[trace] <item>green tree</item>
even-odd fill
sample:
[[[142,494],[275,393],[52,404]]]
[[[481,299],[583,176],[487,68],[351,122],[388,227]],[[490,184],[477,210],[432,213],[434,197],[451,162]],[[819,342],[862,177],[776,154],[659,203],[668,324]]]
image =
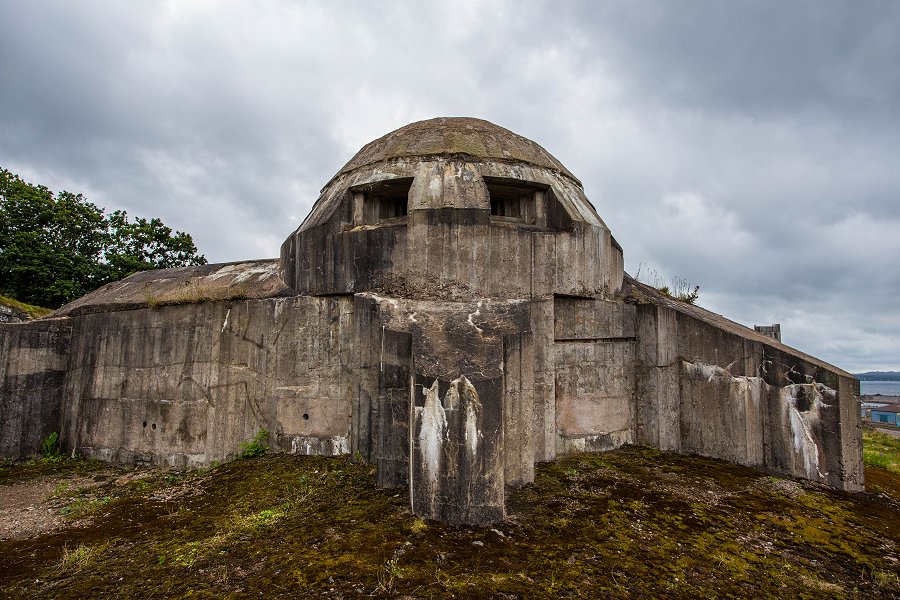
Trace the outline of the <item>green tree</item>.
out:
[[[170,268],[195,264],[206,264],[205,257],[197,255],[197,250],[190,235],[182,232],[174,231],[157,218],[149,220],[140,217],[130,222],[126,211],[114,211],[108,218],[109,237],[105,253],[108,280],[118,280],[134,272],[156,268]]]
[[[44,186],[30,184],[8,170],[0,168],[0,293],[28,303],[56,308],[105,284],[122,278],[136,271],[207,263],[205,258],[198,254],[190,234],[174,231],[157,219],[129,219],[126,211],[115,211],[109,215],[81,195],[63,191],[56,195]]]

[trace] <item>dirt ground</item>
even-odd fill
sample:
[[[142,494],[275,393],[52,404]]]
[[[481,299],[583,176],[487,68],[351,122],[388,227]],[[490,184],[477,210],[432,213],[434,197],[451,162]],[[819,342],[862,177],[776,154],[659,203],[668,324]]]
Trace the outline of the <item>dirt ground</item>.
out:
[[[60,527],[67,520],[59,513],[60,503],[53,493],[59,482],[50,478],[42,478],[37,480],[22,482],[0,487],[0,535],[0,539],[20,539],[51,531]],[[69,478],[69,483],[80,485],[86,481],[82,478]]]
[[[57,466],[36,464],[12,467],[15,476],[0,478],[0,540],[20,540],[79,525],[88,518],[82,516],[115,498],[128,495],[162,477],[179,472],[161,468],[118,467],[97,462],[67,461]],[[43,469],[51,473],[33,475]]]

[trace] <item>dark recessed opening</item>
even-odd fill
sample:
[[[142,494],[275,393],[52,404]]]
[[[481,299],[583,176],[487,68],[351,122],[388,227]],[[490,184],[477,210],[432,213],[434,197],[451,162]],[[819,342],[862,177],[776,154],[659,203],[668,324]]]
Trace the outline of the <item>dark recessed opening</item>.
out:
[[[308,413],[304,413],[303,415],[303,419],[305,420],[309,420],[309,415]]]
[[[524,198],[520,197],[512,198],[499,198],[491,196],[491,215],[496,216],[513,218],[521,220],[522,206]]]
[[[806,378],[801,372],[797,371],[795,367],[791,367],[790,371],[788,371],[786,375],[789,380],[794,384],[798,384],[807,383]]]
[[[142,425],[142,427],[146,428],[147,427],[147,423],[145,420]]]
[[[153,423],[151,427],[154,431],[157,427],[156,423]]]
[[[533,184],[500,179],[484,178],[490,200],[490,213],[493,218],[502,221],[517,222],[535,225],[538,220],[538,205],[537,191],[542,193],[546,188]]]
[[[801,386],[797,389],[796,400],[796,407],[799,412],[808,412],[812,406],[812,395],[806,388]]]
[[[356,224],[374,224],[387,221],[400,220],[408,214],[408,197],[412,182],[412,178],[399,178],[375,183],[361,187],[353,192],[357,195],[362,194],[362,205],[354,208]]]

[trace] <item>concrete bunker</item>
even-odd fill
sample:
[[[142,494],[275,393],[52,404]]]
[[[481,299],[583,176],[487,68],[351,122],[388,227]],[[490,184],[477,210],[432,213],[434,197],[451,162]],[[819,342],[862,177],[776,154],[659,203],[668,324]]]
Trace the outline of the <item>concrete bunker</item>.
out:
[[[417,515],[454,522],[488,523],[504,517],[505,489],[534,480],[534,464],[571,452],[608,450],[629,443],[720,458],[780,474],[814,480],[848,491],[863,489],[858,382],[846,372],[706,310],[668,298],[624,274],[622,250],[572,174],[540,145],[483,120],[447,117],[413,123],[366,145],[326,184],[306,219],[284,242],[279,259],[143,272],[100,289],[35,322],[0,325],[0,454],[13,459],[35,454],[43,437],[58,430],[67,450],[112,461],[199,465],[235,457],[239,445],[265,426],[276,448],[302,454],[351,454],[376,465],[378,486],[404,488]]]

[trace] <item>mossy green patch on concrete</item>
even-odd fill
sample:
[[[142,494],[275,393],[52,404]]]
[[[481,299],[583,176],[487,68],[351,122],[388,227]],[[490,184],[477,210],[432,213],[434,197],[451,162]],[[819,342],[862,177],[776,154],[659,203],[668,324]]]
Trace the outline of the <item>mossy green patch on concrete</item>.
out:
[[[54,310],[46,308],[21,302],[9,297],[0,294],[0,304],[23,311],[32,319],[39,318],[50,314]]]
[[[156,597],[231,598],[261,595],[268,597],[561,598],[739,598],[748,597],[813,598],[896,597],[900,567],[899,498],[886,493],[841,493],[713,460],[631,447],[605,454],[576,455],[538,467],[535,483],[508,492],[508,520],[489,527],[459,527],[418,519],[408,512],[406,490],[376,490],[373,467],[341,458],[272,455],[179,475],[170,484],[163,473],[146,478],[154,484],[108,501],[87,523],[29,539],[0,541],[0,594],[28,598],[99,597],[137,598]],[[59,568],[75,550],[68,562],[83,568]]]

